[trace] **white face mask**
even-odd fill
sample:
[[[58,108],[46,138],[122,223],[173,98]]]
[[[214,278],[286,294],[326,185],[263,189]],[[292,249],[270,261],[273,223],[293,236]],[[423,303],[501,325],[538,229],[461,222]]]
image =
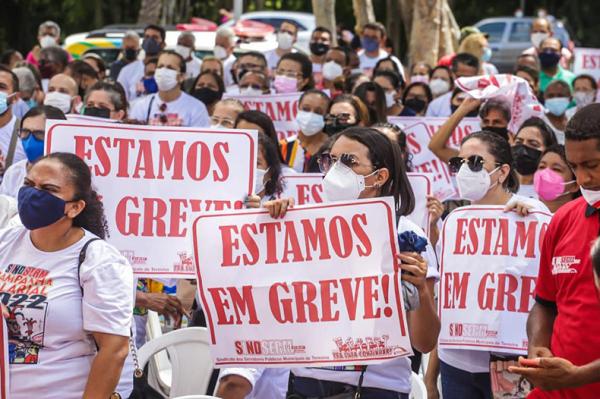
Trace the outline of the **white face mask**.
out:
[[[378,169],[366,176],[363,176],[356,173],[349,167],[338,161],[330,169],[325,176],[322,183],[325,196],[328,201],[336,201],[353,200],[358,199],[362,191],[366,188],[373,187],[373,186],[365,186],[365,178],[370,176],[378,172]]]
[[[164,67],[156,69],[154,77],[159,90],[160,91],[168,91],[176,87],[178,83],[177,79],[178,73],[177,71]]]
[[[395,105],[396,102],[395,97],[394,99],[396,93],[394,91],[390,91],[385,93],[386,105],[387,108],[390,108]]]
[[[292,48],[294,39],[293,36],[288,33],[284,32],[280,32],[278,33],[277,34],[277,40],[279,48],[283,50],[288,50]]]
[[[575,101],[578,108],[580,108],[590,104],[594,102],[596,95],[595,91],[590,92],[584,91],[575,91],[573,97]]]
[[[548,33],[539,32],[535,32],[530,35],[531,42],[536,49],[539,48],[540,45],[542,41],[549,37]]]
[[[264,190],[265,186],[264,179],[269,170],[269,168],[266,169],[266,170],[258,168],[256,170],[254,189],[254,194],[258,194],[262,192]]]
[[[46,93],[44,101],[44,105],[52,106],[61,110],[64,114],[70,113],[71,109],[71,103],[72,99],[70,95],[56,91]]]
[[[228,54],[227,50],[223,47],[219,45],[215,45],[214,50],[213,48],[213,53],[215,57],[221,60],[225,60],[228,56]]]
[[[215,129],[226,129],[226,127],[220,124],[212,124],[211,123],[210,128]]]
[[[249,87],[241,88],[240,89],[240,93],[241,95],[254,96],[262,95],[263,94],[262,90],[256,89],[252,87],[248,86]]]
[[[343,67],[334,61],[329,61],[324,64],[323,63],[322,74],[325,80],[331,81],[335,79],[343,74]]]
[[[440,78],[433,78],[429,83],[430,88],[434,96],[438,96],[442,94],[447,93],[450,89],[450,83]]]
[[[192,51],[191,48],[185,47],[187,46],[177,45],[175,49],[175,52],[182,56],[183,59],[186,60],[190,57]]]
[[[325,124],[323,116],[313,112],[301,111],[300,110],[297,112],[296,121],[299,126],[302,133],[307,136],[312,136],[321,131]]]
[[[50,35],[45,35],[40,38],[40,45],[42,48],[46,48],[54,46],[58,46],[54,37]]]
[[[460,198],[474,202],[482,199],[493,186],[491,184],[491,180],[490,176],[497,171],[499,167],[488,173],[485,168],[478,172],[473,172],[466,163],[464,163],[457,174],[456,179]]]
[[[596,191],[585,189],[584,187],[580,187],[580,189],[581,193],[585,200],[589,205],[593,207],[597,207],[599,205],[600,199],[600,191]]]

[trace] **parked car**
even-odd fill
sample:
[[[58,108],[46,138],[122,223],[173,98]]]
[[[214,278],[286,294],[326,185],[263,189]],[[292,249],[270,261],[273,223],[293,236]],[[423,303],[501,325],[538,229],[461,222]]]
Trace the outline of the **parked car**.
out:
[[[312,32],[316,26],[316,20],[313,14],[301,12],[283,11],[259,11],[242,14],[240,18],[242,20],[251,20],[264,23],[278,29],[283,22],[287,21],[291,21],[297,25],[299,29],[298,34],[298,39],[295,47],[306,53],[309,53],[309,45]],[[232,20],[220,25],[223,26],[233,27],[235,21]]]
[[[524,50],[532,46],[530,39],[530,35],[531,25],[534,18],[530,17],[497,17],[482,20],[475,24],[479,30],[489,35],[488,41],[493,52],[492,55],[491,63],[495,64],[500,72],[512,72],[517,58]],[[554,35],[561,40],[563,46],[573,49],[573,45],[569,33],[563,23],[553,18],[549,18],[553,24]]]

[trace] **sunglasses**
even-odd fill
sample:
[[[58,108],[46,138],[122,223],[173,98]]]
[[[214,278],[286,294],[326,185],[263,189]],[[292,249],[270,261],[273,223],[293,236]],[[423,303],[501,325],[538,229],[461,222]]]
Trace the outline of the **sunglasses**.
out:
[[[357,158],[351,154],[342,154],[339,158],[331,156],[329,152],[318,155],[317,162],[319,169],[322,173],[326,174],[337,161],[339,161],[346,166],[351,169],[354,167],[361,165]],[[376,169],[379,167],[375,164],[372,168]]]
[[[474,172],[478,172],[482,170],[484,165],[485,161],[482,156],[474,155],[467,158],[455,157],[450,159],[448,163],[449,169],[452,173],[458,173],[458,172],[464,163],[468,163],[467,164],[470,170]]]

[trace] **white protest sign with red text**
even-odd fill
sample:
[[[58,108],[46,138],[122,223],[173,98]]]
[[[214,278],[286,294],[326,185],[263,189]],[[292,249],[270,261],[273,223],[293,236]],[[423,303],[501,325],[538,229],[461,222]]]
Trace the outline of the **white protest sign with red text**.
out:
[[[380,363],[388,359],[411,354],[411,349],[402,299],[400,275],[393,260],[398,249],[393,200],[389,197],[364,200],[300,206],[289,209],[284,219],[272,219],[265,210],[243,210],[202,215],[194,221],[193,234],[199,293],[211,333],[211,352],[216,366],[258,366],[263,367],[348,365]]]
[[[413,169],[415,172],[428,173],[433,174],[433,194],[441,201],[454,197],[457,193],[449,170],[446,164],[443,162],[432,152],[428,148],[431,138],[448,119],[444,117],[388,117],[388,121],[402,128],[407,137],[407,143],[409,151],[412,156]],[[449,141],[449,147],[458,149],[463,138],[473,132],[481,130],[479,118],[464,118],[454,131]]]
[[[102,197],[110,235],[108,241],[127,257],[139,276],[156,277],[193,277],[195,273],[187,231],[196,215],[209,211],[242,208],[244,196],[253,191],[256,163],[257,131],[219,130],[191,128],[160,127],[68,121],[48,121],[46,128],[46,152],[68,152],[76,154],[89,165],[94,186]]]
[[[281,198],[294,198],[296,205],[312,204],[317,203],[321,203],[325,201],[322,184],[323,176],[321,173],[300,173],[298,174],[290,174],[282,177],[282,182],[284,189]]]
[[[8,349],[8,335],[4,315],[0,306],[0,399],[8,399],[9,395],[9,372]]]
[[[591,75],[593,77],[597,80],[600,80],[600,49],[594,48],[581,48],[579,47],[574,49],[574,58],[573,71],[576,75],[585,74]]]
[[[439,346],[448,349],[465,349],[522,354],[527,352],[528,343],[526,331],[526,323],[529,312],[534,303],[534,292],[539,266],[541,244],[551,218],[550,214],[537,211],[530,212],[530,216],[522,217],[515,213],[504,213],[503,206],[469,206],[455,209],[446,219],[441,233],[442,247],[440,272],[441,280],[438,304],[441,324]]]
[[[223,98],[235,98],[242,102],[247,110],[256,110],[267,114],[272,121],[280,139],[284,139],[298,134],[299,128],[295,119],[297,113],[298,101],[302,93],[275,94],[267,94],[256,96],[238,95],[224,94]]]

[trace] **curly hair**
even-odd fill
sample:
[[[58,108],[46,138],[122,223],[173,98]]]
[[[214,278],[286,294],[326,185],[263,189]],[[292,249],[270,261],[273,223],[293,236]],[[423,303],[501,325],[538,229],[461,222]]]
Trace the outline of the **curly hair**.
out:
[[[74,154],[69,153],[55,152],[40,158],[39,162],[46,159],[58,161],[68,172],[70,182],[73,186],[75,192],[73,200],[82,200],[86,203],[83,210],[73,221],[73,226],[80,227],[94,234],[103,239],[108,238],[108,227],[104,211],[103,203],[101,202],[97,193],[93,189],[91,183],[91,174],[88,166],[83,160]]]

